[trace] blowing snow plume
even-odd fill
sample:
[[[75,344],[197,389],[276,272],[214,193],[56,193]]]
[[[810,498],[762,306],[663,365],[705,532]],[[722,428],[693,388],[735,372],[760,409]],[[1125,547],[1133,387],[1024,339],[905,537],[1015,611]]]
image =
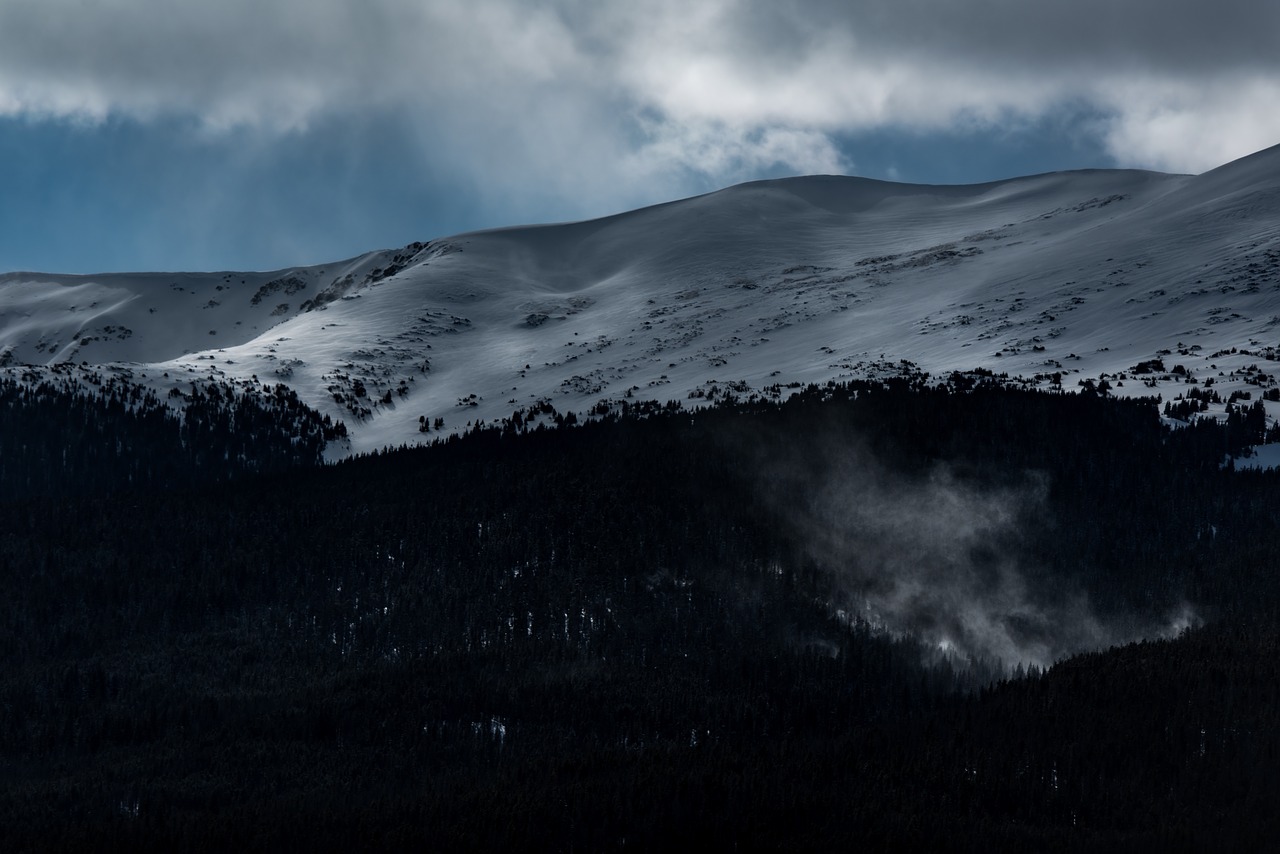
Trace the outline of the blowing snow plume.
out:
[[[913,635],[942,654],[1003,664],[1045,667],[1071,654],[1148,637],[1173,635],[1193,621],[1189,608],[1170,618],[1102,618],[1095,612],[1080,584],[1026,558],[1025,531],[1049,520],[1048,478],[1030,471],[1004,486],[986,485],[958,476],[950,466],[938,462],[921,475],[893,471],[878,461],[859,440],[826,438],[816,459],[794,449],[766,464],[761,484],[767,505],[795,539],[804,558],[813,561],[830,579],[833,595],[832,608],[887,632]]]

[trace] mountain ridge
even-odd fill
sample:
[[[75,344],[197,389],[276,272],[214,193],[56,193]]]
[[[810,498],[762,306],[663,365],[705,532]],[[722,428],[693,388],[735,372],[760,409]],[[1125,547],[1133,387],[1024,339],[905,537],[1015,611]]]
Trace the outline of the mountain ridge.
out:
[[[1255,363],[1273,351],[1280,314],[1280,150],[1279,145],[1195,177],[1126,169],[1054,172],[974,185],[908,185],[842,175],[768,179],[588,221],[476,231],[315,266],[249,273],[59,275],[20,273],[0,274],[0,365],[86,364],[126,372],[163,395],[195,380],[290,385],[308,405],[349,424],[352,452],[421,441],[423,421],[451,432],[543,403],[582,414],[603,401],[697,399],[719,385],[757,393],[776,384],[820,382],[862,376],[879,364],[908,360],[933,373],[984,368],[1055,388],[1110,379],[1116,393],[1182,394],[1188,374],[1158,373],[1133,383],[1131,368],[1176,352],[1194,380],[1214,378],[1226,394],[1275,384]]]

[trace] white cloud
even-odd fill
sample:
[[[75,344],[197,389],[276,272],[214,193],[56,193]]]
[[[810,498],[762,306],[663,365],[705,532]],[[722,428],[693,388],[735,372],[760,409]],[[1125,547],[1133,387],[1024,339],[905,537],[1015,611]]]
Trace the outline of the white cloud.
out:
[[[1113,157],[1130,165],[1168,171],[1198,173],[1280,142],[1280,76],[1242,75],[1195,84],[1164,81],[1121,81],[1108,96],[1117,116],[1107,127],[1105,142]]]
[[[918,131],[995,128],[1053,113],[1069,102],[1099,113],[1106,146],[1118,164],[1197,172],[1280,140],[1280,64],[1272,41],[1280,26],[1280,8],[1239,0],[1209,4],[1184,0],[1081,0],[1069,6],[1009,0],[813,0],[784,4],[755,0],[635,0],[624,5],[572,0],[221,0],[214,4],[173,0],[4,0],[0,5],[0,114],[97,121],[113,115],[190,117],[209,132],[254,128],[270,135],[304,131],[322,119],[368,120],[391,111],[417,122],[429,157],[444,158],[490,191],[583,195],[619,206],[688,184],[690,177],[727,183],[766,170],[804,172],[847,169],[833,140],[836,135],[888,128]]]
[[[782,167],[809,174],[840,174],[848,165],[828,136],[818,131],[781,126],[727,125],[721,122],[695,119],[667,120],[644,122],[647,139],[626,161],[626,167],[638,177],[653,179],[677,163],[686,169],[709,175],[722,176],[731,180],[744,180]]]

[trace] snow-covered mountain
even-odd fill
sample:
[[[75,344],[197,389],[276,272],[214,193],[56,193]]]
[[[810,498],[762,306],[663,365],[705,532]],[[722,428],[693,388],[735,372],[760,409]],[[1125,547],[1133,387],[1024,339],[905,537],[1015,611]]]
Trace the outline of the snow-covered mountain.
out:
[[[1194,177],[1117,169],[1063,172],[971,186],[922,186],[829,175],[764,181],[593,221],[477,232],[313,267],[251,273],[60,275],[15,272],[0,277],[0,366],[71,364],[127,374],[163,392],[209,376],[250,386],[286,383],[314,408],[347,422],[352,452],[431,439],[419,426],[442,420],[446,432],[547,401],[559,410],[585,412],[602,400],[699,398],[715,388],[760,391],[772,385],[862,376],[906,359],[933,373],[982,368],[1074,389],[1082,378],[1106,379],[1117,393],[1179,395],[1190,377],[1221,392],[1269,389],[1280,328],[1280,146]]]

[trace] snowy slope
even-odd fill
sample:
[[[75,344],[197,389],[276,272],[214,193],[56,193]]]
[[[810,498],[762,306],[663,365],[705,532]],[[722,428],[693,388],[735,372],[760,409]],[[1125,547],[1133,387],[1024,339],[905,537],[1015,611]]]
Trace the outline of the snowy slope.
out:
[[[562,411],[585,411],[602,399],[685,399],[717,385],[741,388],[859,376],[904,358],[933,373],[983,368],[1075,387],[1080,378],[1108,377],[1118,393],[1181,394],[1186,375],[1170,373],[1177,364],[1226,393],[1270,386],[1268,351],[1280,342],[1280,153],[1278,146],[1196,177],[1116,170],[1057,173],[973,186],[918,186],[827,175],[759,182],[594,221],[472,233],[317,267],[258,273],[69,276],[17,273],[0,276],[0,363],[116,365],[160,389],[203,376],[294,386],[306,402],[348,423],[354,452],[431,438],[418,430],[422,415],[452,430],[546,400]],[[1132,367],[1162,356],[1168,370],[1134,377]]]

